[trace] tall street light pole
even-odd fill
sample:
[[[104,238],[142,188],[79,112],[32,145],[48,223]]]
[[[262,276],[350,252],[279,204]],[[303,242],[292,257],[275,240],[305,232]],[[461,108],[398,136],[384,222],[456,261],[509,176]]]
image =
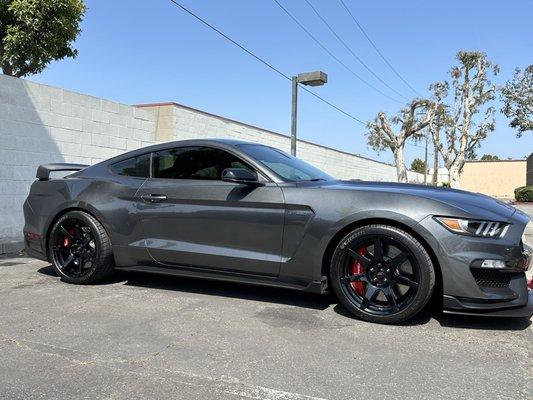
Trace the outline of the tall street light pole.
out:
[[[308,86],[319,86],[324,85],[327,81],[327,74],[321,71],[316,71],[312,72],[302,73],[292,77],[292,90],[291,125],[291,154],[296,157],[297,131],[297,104],[298,88],[298,84],[302,84]]]
[[[425,135],[425,150],[424,169],[424,184],[427,185],[428,166],[428,136],[429,132],[427,131]]]

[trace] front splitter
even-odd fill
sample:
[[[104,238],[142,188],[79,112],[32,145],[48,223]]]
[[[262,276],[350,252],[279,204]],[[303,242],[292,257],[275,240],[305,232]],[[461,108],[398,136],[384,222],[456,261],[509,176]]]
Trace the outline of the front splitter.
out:
[[[529,318],[533,317],[533,290],[529,290],[528,297],[528,303],[524,306],[501,309],[485,309],[481,310],[477,309],[444,309],[443,312],[447,314],[467,315],[474,316],[492,317]]]

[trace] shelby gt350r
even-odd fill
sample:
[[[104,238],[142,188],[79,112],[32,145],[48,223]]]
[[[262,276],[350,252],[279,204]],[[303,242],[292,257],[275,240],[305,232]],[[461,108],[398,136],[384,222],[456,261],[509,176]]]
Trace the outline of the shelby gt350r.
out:
[[[30,255],[49,261],[63,281],[79,284],[93,283],[111,274],[115,269],[150,272],[276,286],[319,293],[333,290],[341,303],[352,313],[365,320],[382,323],[398,323],[416,315],[433,296],[440,300],[445,311],[482,315],[530,317],[533,311],[532,300],[527,288],[525,273],[531,262],[531,251],[521,239],[529,217],[511,206],[486,196],[463,191],[407,184],[337,180],[301,160],[272,147],[233,140],[191,140],[160,144],[136,150],[91,166],[71,164],[41,165],[24,206],[26,250]],[[52,179],[50,174],[58,171],[76,171],[62,178]]]

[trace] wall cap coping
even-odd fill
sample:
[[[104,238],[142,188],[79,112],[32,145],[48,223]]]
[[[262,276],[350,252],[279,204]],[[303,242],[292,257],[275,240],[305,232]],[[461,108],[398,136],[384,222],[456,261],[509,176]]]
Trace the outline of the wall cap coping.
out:
[[[134,104],[131,106],[140,108],[147,107],[154,107],[171,106],[195,112],[227,122],[233,123],[275,135],[290,139],[290,136],[282,133],[272,131],[250,124],[215,114],[178,103],[174,102],[162,102],[158,103],[150,103]],[[335,151],[340,153],[385,165],[395,167],[393,163],[388,163],[342,150],[305,140],[299,139],[297,141],[325,149]],[[415,172],[410,170],[409,170],[411,172]]]

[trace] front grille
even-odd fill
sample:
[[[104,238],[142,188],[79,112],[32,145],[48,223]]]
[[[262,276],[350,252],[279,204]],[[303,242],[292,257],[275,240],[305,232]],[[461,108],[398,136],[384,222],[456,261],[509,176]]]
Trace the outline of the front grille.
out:
[[[497,270],[476,268],[472,268],[471,271],[474,278],[476,282],[480,287],[495,288],[508,288],[512,275],[511,273],[507,273],[501,272]]]

